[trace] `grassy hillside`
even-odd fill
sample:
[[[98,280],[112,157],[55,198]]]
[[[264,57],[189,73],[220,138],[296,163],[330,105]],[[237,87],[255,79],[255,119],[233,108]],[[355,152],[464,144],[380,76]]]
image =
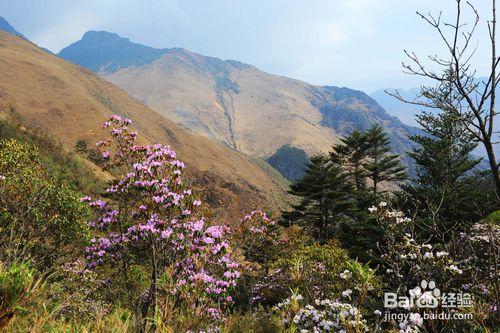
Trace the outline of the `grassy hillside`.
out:
[[[139,103],[124,92],[90,72],[47,53],[30,42],[0,31],[0,116],[5,119],[15,119],[28,127],[41,130],[60,140],[65,149],[73,150],[77,141],[84,140],[91,144],[99,140],[104,133],[99,128],[109,114],[118,113],[132,119],[144,142],[157,142],[171,145],[190,168],[192,179],[201,187],[208,188],[213,196],[213,204],[221,207],[221,213],[226,214],[228,209],[232,210],[229,215],[239,214],[243,211],[264,205],[267,209],[276,210],[285,198],[283,185],[280,180],[272,177],[250,158],[242,154],[213,143],[180,127],[165,117]],[[217,198],[228,198],[234,205]]]

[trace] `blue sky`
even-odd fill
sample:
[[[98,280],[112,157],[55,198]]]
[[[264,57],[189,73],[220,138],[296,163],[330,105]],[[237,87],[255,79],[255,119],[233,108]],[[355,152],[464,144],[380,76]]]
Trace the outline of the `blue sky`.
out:
[[[183,47],[194,52],[226,59],[235,59],[254,65],[265,71],[299,79],[315,84],[345,86],[370,92],[377,89],[391,87],[410,88],[423,82],[402,73],[401,63],[404,59],[403,49],[413,50],[422,55],[441,53],[442,47],[436,34],[417,17],[415,11],[438,13],[441,9],[446,17],[453,17],[456,0],[96,0],[15,0],[0,0],[0,15],[7,19],[14,27],[34,42],[55,52],[80,38],[86,30],[105,30],[115,32],[134,41],[156,47]],[[485,20],[489,14],[489,1],[485,0],[473,0],[482,15],[482,25],[476,42],[480,50],[485,49],[487,40]],[[475,57],[481,74],[486,70],[488,53],[479,51]]]

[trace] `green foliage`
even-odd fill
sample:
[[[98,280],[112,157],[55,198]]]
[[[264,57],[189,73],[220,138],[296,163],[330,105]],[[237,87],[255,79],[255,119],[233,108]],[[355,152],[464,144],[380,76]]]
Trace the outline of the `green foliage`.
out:
[[[378,242],[382,240],[381,229],[375,221],[368,215],[368,208],[380,199],[379,183],[387,185],[403,180],[405,176],[404,167],[400,164],[398,155],[389,154],[390,148],[390,140],[379,125],[375,125],[364,132],[355,129],[347,136],[340,139],[341,143],[333,146],[330,155],[332,162],[340,165],[347,175],[349,182],[356,188],[352,195],[356,203],[356,209],[351,219],[344,220],[337,237],[349,251],[351,256],[359,259],[365,262],[373,258],[369,251],[376,252]]]
[[[291,194],[300,198],[300,202],[292,206],[292,211],[283,213],[283,218],[286,225],[296,224],[302,226],[312,235],[319,240],[325,240],[330,239],[338,228],[340,221],[346,218],[346,213],[354,209],[354,202],[352,198],[352,188],[350,184],[345,181],[345,173],[325,155],[316,155],[311,158],[308,168],[304,177],[292,184],[290,192]]]
[[[26,263],[14,263],[9,266],[7,266],[0,262],[0,330],[6,328],[9,323],[18,312],[25,310],[25,308],[40,290],[43,286],[41,278],[36,277],[35,271]]]
[[[406,179],[405,167],[400,164],[399,155],[389,154],[390,149],[390,140],[389,138],[381,126],[377,124],[373,126],[365,132],[366,142],[366,151],[367,159],[364,164],[364,168],[366,171],[367,178],[371,180],[373,193],[379,193],[378,185],[383,182],[398,182]]]
[[[86,153],[88,150],[88,144],[86,140],[80,139],[80,141],[79,139],[75,145],[75,150],[79,153]]]
[[[0,181],[0,260],[9,263],[18,261],[31,260],[33,265],[40,270],[50,270],[52,266],[71,253],[84,241],[87,228],[83,221],[87,213],[86,207],[79,202],[80,194],[72,187],[59,178],[52,175],[43,164],[38,151],[35,147],[11,139],[0,141],[0,175],[6,178]]]
[[[364,160],[367,155],[367,143],[365,134],[358,130],[353,130],[350,135],[340,138],[341,143],[333,146],[330,156],[333,162],[341,165],[348,170],[351,178],[356,187],[357,192],[366,191],[366,171],[363,167]]]
[[[313,301],[317,298],[326,297],[339,297],[345,286],[345,283],[339,279],[340,273],[344,271],[349,265],[350,260],[347,251],[341,248],[338,242],[331,241],[323,245],[315,243],[310,245],[303,245],[293,251],[285,257],[281,258],[274,263],[272,267],[274,273],[280,278],[276,283],[286,288],[276,288],[272,285],[269,287],[274,287],[274,291],[279,291],[278,295],[280,299],[284,299],[291,289],[296,290],[308,300]]]
[[[479,219],[494,205],[489,196],[491,192],[481,187],[486,174],[479,172],[475,169],[481,160],[472,158],[471,155],[477,144],[472,135],[468,133],[461,119],[449,113],[441,113],[437,115],[425,113],[416,117],[427,135],[417,135],[410,138],[418,145],[409,154],[413,159],[417,168],[417,176],[413,183],[403,186],[403,191],[398,194],[398,201],[405,210],[410,211],[412,215],[416,215],[419,234],[423,238],[433,237],[436,242],[436,237],[449,239],[454,231],[462,231]]]
[[[356,187],[357,193],[363,193],[367,191],[367,183],[370,182],[372,192],[376,195],[379,191],[378,184],[383,183],[399,182],[406,178],[405,167],[400,164],[399,155],[389,154],[391,149],[389,138],[380,125],[376,124],[364,132],[358,130],[354,130],[347,136],[340,139],[341,143],[333,146],[330,155],[333,162],[339,164],[348,172],[350,179]]]
[[[498,225],[500,224],[500,210],[496,210],[490,214],[484,219],[487,221],[491,221],[491,223]]]
[[[94,193],[98,191],[102,188],[103,181],[97,178],[93,172],[82,158],[69,152],[64,149],[60,142],[40,131],[27,128],[21,125],[17,125],[0,120],[0,139],[15,139],[16,141],[37,147],[40,159],[44,166],[53,176],[88,193]]]

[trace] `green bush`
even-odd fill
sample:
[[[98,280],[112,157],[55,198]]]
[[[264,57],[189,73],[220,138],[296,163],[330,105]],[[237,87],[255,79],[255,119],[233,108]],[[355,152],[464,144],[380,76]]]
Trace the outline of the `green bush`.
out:
[[[87,215],[87,209],[78,199],[82,196],[74,188],[61,179],[48,172],[41,159],[38,151],[35,147],[10,139],[0,141],[0,216],[0,260],[8,263],[30,260],[33,266],[42,271],[50,270],[55,264],[60,264],[62,259],[75,252],[86,238],[87,228],[83,221]]]
[[[254,291],[253,299],[262,304],[267,305],[274,305],[289,296],[291,290],[296,291],[308,300],[313,301],[318,298],[327,297],[335,298],[340,296],[345,287],[345,281],[341,280],[339,276],[344,270],[348,268],[350,261],[347,251],[341,248],[337,242],[333,240],[323,245],[315,243],[311,245],[301,245],[275,262],[267,275],[255,286]]]

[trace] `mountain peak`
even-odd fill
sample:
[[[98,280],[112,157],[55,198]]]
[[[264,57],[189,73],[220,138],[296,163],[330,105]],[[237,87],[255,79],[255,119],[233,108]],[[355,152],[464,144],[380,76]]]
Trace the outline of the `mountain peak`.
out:
[[[179,47],[159,49],[132,42],[129,38],[123,37],[116,33],[105,31],[96,31],[92,30],[86,32],[80,40],[63,49],[58,55],[62,58],[87,68],[95,72],[107,74],[115,72],[123,68],[132,67],[137,67],[148,64],[168,54],[172,57],[176,57],[180,60],[188,63],[193,66],[207,67],[212,72],[224,72],[230,69],[255,69],[255,67],[235,60],[224,60],[214,57],[204,56]]]
[[[106,31],[102,31],[90,30],[86,32],[85,32],[81,39],[82,40],[90,40],[94,41],[115,40],[122,40],[127,42],[131,42],[128,38],[122,37],[116,33]]]
[[[168,49],[157,49],[132,42],[127,38],[122,37],[115,33],[104,31],[87,31],[80,40],[63,49],[58,55],[62,58],[73,62],[84,67],[86,67],[95,72],[113,72],[126,67],[145,65],[161,57]]]
[[[9,22],[2,17],[0,15],[0,30],[2,30],[8,33],[21,37],[26,39],[23,35],[16,30]]]

